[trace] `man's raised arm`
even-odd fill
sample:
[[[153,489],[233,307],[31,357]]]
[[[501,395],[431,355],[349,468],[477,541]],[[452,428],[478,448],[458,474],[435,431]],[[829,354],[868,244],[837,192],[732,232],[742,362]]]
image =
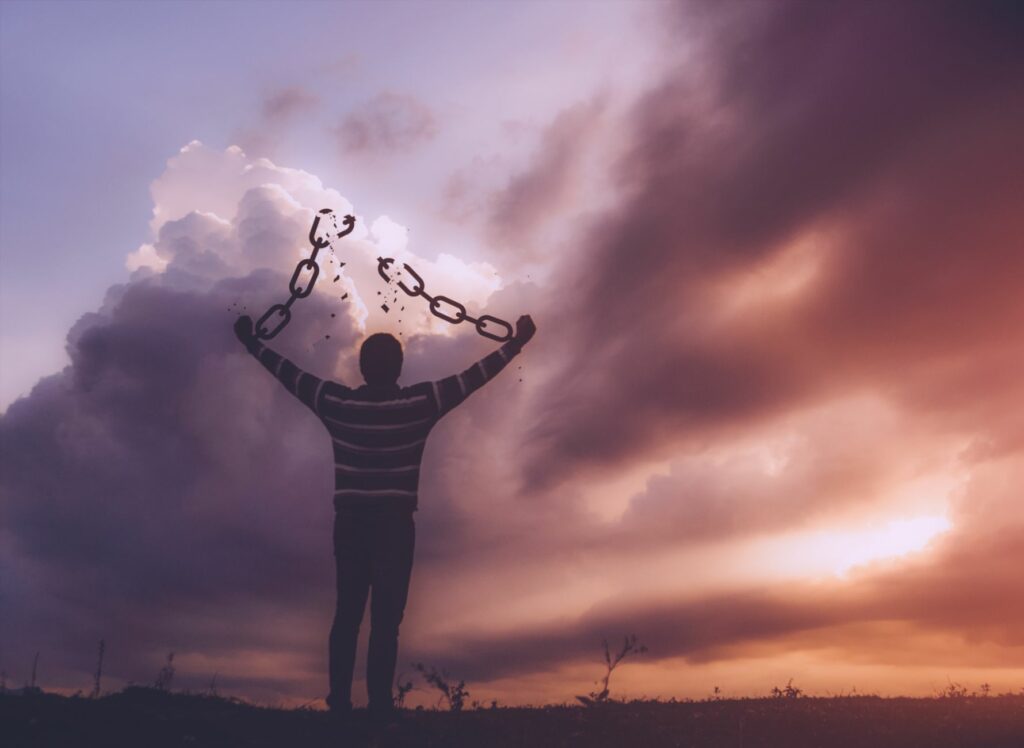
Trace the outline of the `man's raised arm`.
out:
[[[438,405],[439,415],[443,415],[461,403],[471,394],[497,375],[535,334],[536,327],[529,315],[524,315],[517,319],[515,336],[497,350],[486,356],[461,373],[432,382],[434,397]]]
[[[317,411],[317,402],[325,381],[299,368],[291,361],[264,345],[255,337],[251,317],[243,316],[236,321],[234,328],[236,335],[254,357],[281,382],[287,390],[315,412]]]

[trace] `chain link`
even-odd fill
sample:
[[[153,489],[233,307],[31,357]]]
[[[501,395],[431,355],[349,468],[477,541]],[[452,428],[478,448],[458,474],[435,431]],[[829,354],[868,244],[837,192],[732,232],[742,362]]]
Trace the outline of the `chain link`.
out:
[[[271,306],[255,324],[255,336],[262,340],[268,340],[276,336],[291,320],[291,307],[297,299],[309,297],[321,270],[316,260],[319,251],[331,245],[332,237],[341,238],[352,232],[355,224],[355,216],[347,215],[343,220],[346,229],[338,232],[332,209],[323,209],[315,217],[308,236],[312,249],[310,257],[299,261],[289,283],[290,296],[285,302]],[[433,296],[426,291],[424,279],[409,265],[403,262],[403,268],[400,272],[408,275],[414,282],[412,289],[401,279],[397,280],[398,287],[410,297],[422,297],[429,303],[429,311],[435,316],[452,324],[458,324],[465,321],[473,324],[479,335],[504,343],[514,337],[513,325],[506,321],[491,315],[483,315],[478,318],[471,317],[462,303],[443,295]],[[378,275],[389,284],[394,279],[386,273],[395,259],[378,257]],[[321,219],[330,216],[334,231],[320,232]],[[491,331],[492,327],[499,328],[503,332]]]
[[[317,263],[310,259],[304,259],[299,262],[289,284],[289,289],[292,296],[296,298],[305,298],[312,292],[314,285],[319,273],[319,267]],[[310,275],[307,284],[304,288],[300,285],[300,278],[304,270],[308,270]]]
[[[289,284],[290,297],[285,303],[272,305],[255,324],[255,335],[257,339],[268,340],[276,336],[291,320],[291,307],[297,299],[308,297],[311,293],[319,274],[319,266],[316,261],[319,251],[331,245],[332,237],[341,238],[354,231],[355,217],[351,215],[344,216],[343,223],[346,227],[342,232],[337,230],[337,224],[332,209],[323,209],[315,216],[309,235],[309,239],[312,249],[310,257],[299,261]],[[330,216],[334,231],[319,232],[321,219]],[[277,316],[276,323],[271,327],[266,326]],[[302,278],[303,274],[309,274],[304,283]]]
[[[469,316],[463,304],[443,295],[433,296],[427,292],[422,278],[408,263],[403,263],[403,268],[399,273],[405,273],[412,277],[416,284],[414,288],[410,288],[401,280],[397,280],[397,285],[403,292],[412,297],[421,296],[428,302],[430,313],[452,324],[458,324],[464,321],[472,323],[479,335],[504,343],[514,337],[514,331],[512,325],[506,321],[490,315],[483,315],[478,318]],[[386,273],[395,260],[391,258],[378,257],[378,273],[384,281],[389,283],[394,279]],[[499,334],[488,329],[489,326],[503,328],[505,333]]]

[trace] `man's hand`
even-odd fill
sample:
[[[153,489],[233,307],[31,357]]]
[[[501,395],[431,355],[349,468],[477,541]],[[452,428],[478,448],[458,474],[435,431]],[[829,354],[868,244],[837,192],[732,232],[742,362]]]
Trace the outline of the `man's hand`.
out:
[[[529,315],[521,315],[516,323],[516,331],[513,340],[521,347],[525,345],[534,335],[536,331],[536,326],[532,319]]]
[[[239,340],[244,344],[248,346],[255,342],[255,338],[252,319],[247,315],[243,315],[237,319],[234,325],[234,331]]]

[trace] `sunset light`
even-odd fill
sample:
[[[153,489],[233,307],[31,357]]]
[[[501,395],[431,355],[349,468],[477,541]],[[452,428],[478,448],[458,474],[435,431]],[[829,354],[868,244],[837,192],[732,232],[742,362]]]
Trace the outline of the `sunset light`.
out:
[[[843,531],[829,531],[812,534],[802,543],[798,540],[794,541],[794,554],[805,559],[813,559],[811,567],[820,566],[841,577],[858,571],[857,567],[865,566],[878,561],[894,561],[902,557],[922,551],[935,539],[952,527],[946,516],[926,516],[892,520],[868,529]]]
[[[7,697],[79,693],[97,708],[127,689],[144,700],[203,694],[304,710],[291,717],[394,725],[398,714],[447,730],[440,712],[472,712],[513,743],[466,739],[486,747],[689,745],[704,733],[728,745],[849,748],[899,733],[905,714],[894,700],[849,700],[850,693],[914,697],[920,725],[983,724],[1021,726],[985,742],[950,727],[948,744],[908,737],[901,746],[1024,746],[1024,572],[1024,3],[999,0],[559,0],[223,1],[3,0],[0,20],[0,723]],[[799,724],[806,739],[761,740],[757,729]],[[519,728],[534,717],[559,725],[548,744]],[[374,743],[387,748],[458,745],[430,739]],[[814,733],[819,706],[838,718]],[[48,721],[28,711],[26,735]]]

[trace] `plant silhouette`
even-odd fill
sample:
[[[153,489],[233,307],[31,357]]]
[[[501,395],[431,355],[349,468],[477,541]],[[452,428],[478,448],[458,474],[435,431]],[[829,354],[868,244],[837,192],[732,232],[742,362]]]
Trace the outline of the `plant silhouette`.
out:
[[[154,682],[154,686],[157,690],[168,691],[175,675],[175,668],[173,664],[174,656],[174,652],[170,652],[167,657],[165,664],[158,673]]]
[[[457,683],[446,671],[437,669],[432,666],[427,666],[422,663],[413,663],[414,667],[429,685],[440,691],[442,700],[448,705],[449,711],[457,713],[462,711],[465,704],[466,698],[471,694],[465,686],[465,681],[460,679]]]
[[[600,682],[602,686],[601,691],[593,691],[587,696],[576,696],[578,701],[588,707],[607,703],[610,699],[610,688],[609,684],[612,673],[621,662],[629,655],[640,655],[647,652],[647,647],[639,642],[636,634],[625,635],[622,647],[613,655],[607,640],[603,640],[603,654],[606,671]]]

